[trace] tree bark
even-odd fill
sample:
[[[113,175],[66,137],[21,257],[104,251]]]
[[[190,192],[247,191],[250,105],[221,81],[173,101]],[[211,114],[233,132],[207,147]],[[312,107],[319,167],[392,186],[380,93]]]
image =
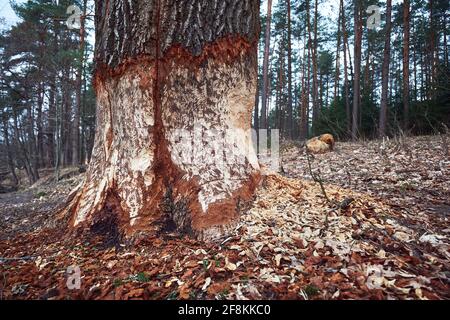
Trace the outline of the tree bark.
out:
[[[391,44],[390,46],[391,38],[391,22],[392,4],[392,0],[387,0],[386,15],[385,38],[385,43],[383,59],[382,70],[382,82],[381,97],[380,112],[379,133],[379,137],[384,137],[386,134],[387,116],[388,96],[389,76],[390,58]]]
[[[85,183],[79,195],[74,199],[72,225],[83,230],[105,230],[105,226],[115,225],[127,237],[139,231],[151,233],[172,229],[204,239],[219,238],[236,223],[244,203],[250,200],[260,179],[259,166],[251,139],[251,116],[254,105],[257,82],[257,46],[259,27],[259,0],[235,0],[225,1],[196,0],[174,1],[165,0],[139,1],[112,0],[108,2],[97,0],[96,5],[96,59],[95,87],[97,95],[97,127],[95,144]]]

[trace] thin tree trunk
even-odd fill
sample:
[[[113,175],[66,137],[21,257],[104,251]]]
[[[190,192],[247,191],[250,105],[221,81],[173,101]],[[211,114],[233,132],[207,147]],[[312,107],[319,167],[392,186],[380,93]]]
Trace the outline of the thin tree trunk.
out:
[[[362,41],[362,16],[361,12],[362,8],[361,0],[355,0],[354,15],[355,32],[354,55],[355,62],[354,65],[354,82],[353,99],[352,122],[352,140],[357,140],[359,131],[358,126],[358,122],[360,103],[360,83],[361,59],[362,47],[361,49]]]
[[[271,36],[270,38],[271,20],[272,0],[268,0],[267,5],[267,15],[265,35],[265,46],[264,50],[263,71],[263,81],[262,98],[261,121],[261,129],[268,129],[267,118],[267,113],[268,81],[269,83],[268,74],[269,60],[270,42]]]
[[[34,131],[34,123],[32,111],[32,107],[28,101],[27,106],[27,122],[26,126],[27,130],[27,135],[28,139],[27,139],[29,150],[31,170],[33,179],[33,183],[39,179],[39,174],[38,170],[39,168],[38,161],[38,157],[36,145],[36,139]]]
[[[25,167],[28,179],[30,184],[32,184],[37,180],[34,176],[29,156],[24,144],[23,140],[21,138],[19,126],[18,121],[18,117],[17,112],[15,108],[12,108],[13,112],[13,123],[14,137],[16,144],[18,150],[20,150],[22,161]]]
[[[424,54],[424,47],[421,42],[420,44],[419,42],[420,62],[420,99],[422,102],[425,98],[427,93],[426,89],[427,85],[427,75],[425,63]]]
[[[410,5],[409,0],[404,0],[403,17],[404,30],[403,41],[403,103],[404,125],[404,130],[408,130],[409,126],[409,110],[410,92],[409,88],[410,84],[409,59],[409,49],[410,27]]]
[[[259,146],[259,105],[259,88],[258,85],[255,94],[255,101],[254,116],[254,120],[253,125],[254,129],[256,132],[257,144],[255,145]]]
[[[371,47],[371,42],[367,37],[367,43],[366,58],[364,72],[364,81],[363,88],[364,90],[363,95],[366,97],[370,96],[370,92],[372,91],[370,87],[370,79],[369,75],[370,67]]]
[[[349,89],[348,66],[347,54],[348,48],[348,40],[346,27],[345,12],[343,0],[340,0],[340,5],[342,14],[341,18],[342,18],[343,45],[344,57],[344,85],[345,105],[346,115],[347,133],[350,138],[351,135],[351,115],[350,96]]]
[[[42,115],[43,111],[42,109],[43,107],[45,87],[43,83],[40,83],[38,87],[37,108],[37,117],[36,121],[37,137],[37,156],[38,166],[41,167],[45,165],[44,160],[44,153],[43,138],[44,134],[43,129],[43,117]]]
[[[386,16],[385,37],[385,44],[383,57],[382,74],[382,80],[381,99],[380,112],[379,133],[379,137],[383,137],[386,135],[387,117],[388,100],[389,70],[390,63],[391,41],[391,22],[392,4],[392,0],[387,0]]]
[[[279,57],[278,64],[279,65],[278,72],[278,79],[277,83],[276,90],[278,90],[278,102],[277,106],[278,110],[278,119],[276,119],[276,124],[284,137],[287,129],[286,117],[285,112],[285,107],[286,107],[284,98],[283,89],[285,85],[284,72],[284,43],[282,43],[280,47]],[[271,92],[270,88],[271,84],[269,82],[269,92]]]
[[[288,69],[288,107],[287,105],[288,112],[287,116],[288,120],[287,119],[288,127],[287,125],[288,137],[293,140],[293,115],[292,92],[292,61],[291,38],[291,7],[290,0],[286,0],[287,4],[287,21],[288,31],[287,35],[288,37],[287,41]]]
[[[321,70],[319,73],[319,108],[322,109],[323,107],[323,97],[324,93],[323,78],[323,74]]]
[[[47,149],[48,167],[55,167],[55,148],[56,126],[56,100],[55,102],[56,94],[56,89],[54,77],[50,82],[49,90],[48,113],[48,122],[46,135],[47,137]]]
[[[308,133],[308,96],[309,92],[307,89],[307,82],[309,82],[309,72],[307,76],[306,68],[309,63],[309,50],[307,55],[307,48],[309,49],[309,43],[307,33],[307,26],[309,25],[309,21],[305,21],[304,36],[303,60],[302,73],[302,85],[301,102],[300,113],[299,111],[300,117],[300,140],[306,140]],[[307,14],[307,19],[309,19],[309,11]]]
[[[338,103],[337,102],[336,100],[339,94],[340,76],[340,61],[341,41],[341,24],[340,22],[342,18],[342,12],[341,3],[340,5],[338,23],[337,39],[336,56],[335,74],[334,85],[334,92],[333,99],[334,103]],[[341,0],[342,3],[343,0]]]
[[[434,88],[437,75],[437,65],[436,42],[436,27],[435,16],[434,18],[435,13],[434,0],[429,0],[429,4],[430,24],[430,45],[429,54],[430,56],[429,63],[431,71],[430,78],[430,94],[434,93]],[[432,98],[432,94],[428,97]]]
[[[314,27],[314,31],[313,49],[312,56],[313,66],[312,64],[313,70],[313,134],[317,134],[315,127],[319,119],[320,115],[319,95],[318,62],[318,0],[315,0]]]
[[[447,17],[448,11],[447,11],[443,13],[444,18],[443,19],[444,33],[443,37],[444,41],[444,64],[448,69],[449,65],[449,59],[448,46],[448,42],[447,38],[448,34],[447,35],[448,30],[447,21]]]
[[[281,130],[284,126],[282,123],[282,98],[283,70],[283,56],[282,52],[283,46],[281,46],[279,54],[278,63],[279,66],[277,74],[276,96],[275,105],[276,110],[275,111],[275,126]]]
[[[7,117],[3,115],[2,117],[3,125],[3,132],[4,140],[6,147],[7,159],[9,171],[10,171],[13,179],[14,186],[16,186],[19,184],[19,180],[16,173],[12,153],[9,135],[8,128],[9,126]]]
[[[418,87],[417,68],[417,50],[416,45],[417,41],[415,40],[413,40],[413,47],[412,45],[413,51],[413,66],[414,86],[414,101],[418,102]],[[413,33],[414,35],[417,31],[417,27],[415,26],[414,19],[413,20]]]
[[[80,165],[80,155],[81,151],[80,144],[80,114],[82,107],[82,80],[84,60],[85,42],[85,22],[87,6],[87,0],[83,0],[83,6],[82,8],[83,12],[82,16],[80,20],[80,26],[79,37],[80,41],[79,54],[79,64],[76,73],[75,89],[76,101],[74,107],[74,119],[72,129],[72,165]]]

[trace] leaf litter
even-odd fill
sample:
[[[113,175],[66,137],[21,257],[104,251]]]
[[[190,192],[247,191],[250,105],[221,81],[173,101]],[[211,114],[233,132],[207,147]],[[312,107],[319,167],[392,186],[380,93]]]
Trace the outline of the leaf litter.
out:
[[[304,149],[293,145],[283,149],[283,169],[286,175],[268,174],[257,192],[253,206],[243,214],[238,225],[229,237],[218,243],[204,243],[174,234],[144,239],[129,246],[124,244],[117,248],[106,248],[95,238],[88,240],[58,237],[58,228],[40,226],[33,231],[24,231],[0,240],[0,299],[19,299],[311,299],[450,299],[450,252],[448,214],[450,161],[439,152],[439,138],[421,137],[409,140],[406,147],[398,141],[359,143],[338,143],[336,152],[315,156],[312,164],[313,170],[319,170],[329,202],[325,197],[319,184],[311,181]],[[81,286],[79,290],[70,290],[67,286],[68,277],[67,268],[73,265],[80,266]]]

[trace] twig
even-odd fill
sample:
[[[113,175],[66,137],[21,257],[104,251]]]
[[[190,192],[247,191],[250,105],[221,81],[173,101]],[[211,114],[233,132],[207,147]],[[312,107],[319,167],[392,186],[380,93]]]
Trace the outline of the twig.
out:
[[[448,158],[450,157],[449,150],[449,144],[447,138],[447,134],[448,136],[449,130],[448,128],[443,122],[442,125],[444,129],[444,134],[440,134],[440,135],[442,142],[443,149],[444,155],[447,159]]]
[[[0,262],[5,262],[16,261],[20,261],[24,260],[24,261],[28,260],[32,260],[36,257],[29,256],[26,256],[22,257],[14,257],[12,258],[0,257]]]
[[[309,170],[313,180],[320,185],[321,190],[328,204],[333,205],[333,207],[331,210],[327,211],[325,217],[324,226],[320,231],[320,235],[322,235],[324,231],[328,228],[329,220],[329,215],[333,212],[338,208],[339,208],[339,204],[336,203],[336,201],[330,199],[327,194],[320,175],[321,175],[320,169],[318,169],[319,174],[317,175],[312,171],[312,167],[310,158],[310,154],[308,150],[306,150],[308,164]]]
[[[323,182],[320,176],[320,169],[318,169],[319,173],[319,175],[317,175],[312,171],[312,167],[310,158],[310,154],[308,150],[306,150],[307,159],[309,168],[310,174],[314,182],[319,183],[321,190],[324,196],[328,203],[333,203],[328,196],[324,187]]]

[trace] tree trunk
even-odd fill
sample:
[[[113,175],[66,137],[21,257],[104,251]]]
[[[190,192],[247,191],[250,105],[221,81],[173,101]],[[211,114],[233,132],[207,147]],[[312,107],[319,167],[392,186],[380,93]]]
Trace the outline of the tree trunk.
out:
[[[403,47],[403,98],[404,128],[406,131],[409,127],[409,110],[410,92],[409,88],[410,84],[409,59],[409,49],[410,27],[410,5],[409,0],[404,0],[403,17],[404,26]]]
[[[429,63],[431,71],[429,85],[430,83],[430,90],[429,94],[431,99],[434,94],[435,83],[437,75],[437,68],[436,39],[436,30],[435,13],[434,0],[429,0],[428,6],[429,4],[430,26],[430,40],[429,47],[430,45],[429,54]]]
[[[11,150],[11,147],[8,129],[9,125],[8,123],[9,121],[8,117],[3,114],[2,115],[3,129],[3,133],[5,145],[6,147],[7,159],[8,167],[11,173],[13,180],[14,186],[18,186],[19,182],[19,180],[16,173],[15,168],[13,157]]]
[[[293,115],[292,92],[292,61],[291,38],[291,7],[290,0],[286,0],[287,4],[287,22],[288,30],[287,34],[288,38],[287,40],[288,68],[288,91],[287,120],[287,136],[291,139],[293,139]]]
[[[268,81],[269,83],[268,75],[269,61],[270,39],[271,39],[270,34],[271,16],[272,4],[272,0],[268,0],[267,7],[267,15],[265,35],[265,46],[264,50],[263,71],[263,78],[262,99],[261,118],[261,122],[260,129],[267,129],[267,113]]]
[[[37,142],[36,140],[37,148],[37,157],[38,167],[45,167],[44,157],[44,153],[43,136],[44,136],[43,129],[43,106],[45,90],[45,87],[43,83],[39,83],[38,87],[37,100],[37,117],[36,121],[37,137]]]
[[[283,72],[283,45],[281,45],[279,54],[278,63],[279,66],[277,74],[277,79],[275,103],[275,128],[277,128],[281,130],[283,127],[282,120],[281,122],[282,116],[281,117],[282,109],[282,94]]]
[[[379,133],[379,137],[384,137],[386,134],[387,116],[388,96],[389,76],[390,56],[391,28],[391,22],[392,4],[392,0],[387,0],[386,16],[385,37],[385,41],[384,54],[382,68],[382,80],[381,99],[380,112]]]
[[[256,132],[256,137],[257,141],[256,146],[259,146],[259,90],[258,86],[257,86],[255,94],[255,99],[254,116],[253,127]]]
[[[23,139],[21,139],[21,137],[17,112],[16,108],[12,108],[13,118],[13,126],[14,138],[16,146],[16,147],[20,152],[23,164],[24,164],[27,175],[30,185],[34,183],[37,179],[34,177],[28,154],[25,145],[24,147]]]
[[[334,89],[333,100],[336,105],[337,101],[336,100],[339,94],[340,74],[340,57],[341,37],[341,24],[340,24],[342,12],[342,6],[340,2],[338,25],[337,38],[336,57],[335,72],[334,85]]]
[[[413,40],[413,46],[412,44],[413,52],[413,67],[414,87],[414,101],[417,102],[418,100],[418,86],[417,67],[417,40]],[[413,23],[413,34],[415,34],[417,29],[416,25],[415,27],[414,17],[412,21]]]
[[[31,103],[27,103],[26,109],[27,111],[27,121],[26,128],[28,147],[29,150],[28,153],[30,157],[30,161],[32,177],[33,183],[39,179],[39,170],[38,172],[39,167],[38,160],[39,162],[36,145],[36,141],[33,116]]]
[[[348,67],[347,53],[348,49],[348,41],[346,25],[345,14],[345,10],[343,0],[341,0],[340,4],[342,15],[341,17],[342,19],[343,45],[344,57],[344,82],[345,106],[347,123],[347,133],[349,137],[351,134],[351,118],[350,95],[349,90]]]
[[[370,87],[370,77],[369,79],[370,71],[370,67],[371,47],[371,42],[369,38],[367,36],[367,44],[366,57],[364,70],[363,91],[363,96],[368,97],[369,97],[372,91]]]
[[[251,199],[260,179],[259,166],[251,139],[251,116],[254,105],[257,82],[257,46],[259,26],[259,0],[234,0],[223,2],[204,0],[171,1],[167,0],[139,1],[112,0],[108,2],[97,0],[96,5],[96,59],[95,87],[97,95],[97,128],[95,144],[85,184],[79,194],[74,200],[72,226],[93,230],[103,230],[112,225],[128,236],[140,231],[152,233],[172,229],[204,239],[218,238],[227,232],[237,221],[242,205]]]
[[[284,72],[284,45],[283,40],[280,46],[279,60],[278,62],[279,66],[278,79],[278,86],[277,84],[279,96],[278,107],[278,120],[277,124],[283,136],[285,134],[287,126],[286,127],[285,114],[283,88],[285,88],[285,84],[284,83],[285,79]],[[270,83],[269,86],[270,88]]]
[[[315,128],[319,119],[320,108],[319,101],[319,94],[318,71],[318,0],[315,0],[314,23],[314,35],[312,56],[313,78],[313,117],[312,115],[313,121],[313,134],[317,134],[316,130]]]
[[[80,115],[82,108],[82,80],[84,60],[85,42],[85,22],[87,6],[87,0],[83,0],[83,14],[80,20],[80,24],[79,36],[80,42],[78,67],[76,73],[76,94],[76,101],[74,107],[74,119],[72,129],[72,165],[79,165],[81,160],[80,153],[81,155],[80,140]]]
[[[449,65],[449,61],[448,46],[448,42],[447,38],[448,34],[447,35],[448,30],[447,23],[447,19],[448,11],[446,11],[443,16],[443,26],[444,33],[443,37],[444,43],[443,42],[444,48],[443,46],[444,54],[444,64],[448,69]]]
[[[309,69],[309,50],[307,54],[307,48],[309,49],[309,43],[307,33],[307,27],[310,23],[306,20],[304,31],[304,46],[303,50],[302,73],[302,80],[301,101],[301,105],[299,115],[300,113],[300,130],[299,134],[302,141],[306,140],[308,136],[308,98],[309,90],[307,90],[307,85],[309,82],[309,71],[307,77],[307,73],[306,69],[308,65],[308,71]],[[309,19],[309,12],[307,12],[307,19]]]
[[[357,140],[358,136],[358,122],[360,102],[360,73],[361,69],[362,37],[362,27],[361,0],[355,0],[354,16],[355,30],[354,57],[355,61],[354,82],[353,99],[352,122],[352,140]]]

